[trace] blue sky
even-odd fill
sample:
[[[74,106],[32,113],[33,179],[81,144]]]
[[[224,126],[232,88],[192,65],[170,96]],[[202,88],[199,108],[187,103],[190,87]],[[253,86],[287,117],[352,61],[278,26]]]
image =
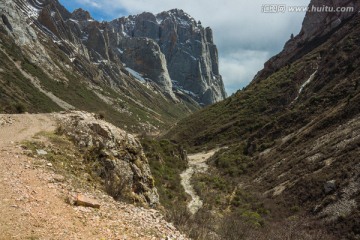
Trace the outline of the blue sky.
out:
[[[101,1],[88,1],[66,0],[59,0],[59,2],[71,12],[75,10],[75,9],[82,8],[90,12],[93,18],[100,21],[105,20],[112,20],[115,18],[129,15],[129,12],[125,9],[120,8],[122,7],[117,7],[116,9],[116,13],[112,12],[110,13],[105,10],[104,6],[101,6]]]
[[[307,6],[311,0],[271,0],[252,0],[251,2],[247,0],[144,0],[59,0],[68,10],[72,11],[77,8],[82,8],[89,11],[93,17],[98,20],[111,20],[123,16],[138,14],[145,11],[157,13],[175,8],[182,9],[196,19],[201,21],[203,26],[209,26],[213,29],[214,39],[219,51],[220,71],[223,77],[227,93],[231,94],[247,85],[253,78],[257,72],[263,68],[264,62],[281,50],[292,33],[296,35],[300,30],[305,13],[263,13],[261,10],[265,4],[284,4],[288,6]]]

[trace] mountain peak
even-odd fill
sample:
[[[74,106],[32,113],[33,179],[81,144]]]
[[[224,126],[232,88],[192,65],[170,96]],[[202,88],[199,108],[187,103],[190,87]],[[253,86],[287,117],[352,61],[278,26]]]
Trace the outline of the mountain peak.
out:
[[[341,0],[335,0],[330,4],[325,0],[312,0],[309,5],[309,9],[304,19],[300,33],[296,36],[287,41],[282,52],[272,58],[264,64],[264,69],[258,73],[253,82],[255,82],[265,78],[282,67],[295,61],[323,43],[344,24],[358,14],[360,7],[360,2],[349,0],[345,1]]]
[[[177,9],[173,9],[166,11],[164,11],[156,15],[157,19],[158,19],[161,21],[170,18],[174,20],[176,21],[174,22],[182,23],[186,25],[192,25],[197,26],[197,24],[195,20],[192,16],[185,12],[181,9],[179,9],[175,8]]]
[[[83,8],[79,8],[75,10],[74,10],[71,15],[71,19],[72,18],[76,20],[83,21],[91,20],[93,19],[88,11],[81,9]]]
[[[167,70],[162,72],[169,72],[169,82],[165,85],[168,90],[172,85],[172,91],[179,94],[184,94],[190,96],[202,105],[208,105],[225,99],[226,95],[222,78],[219,72],[218,55],[217,49],[214,43],[211,29],[202,27],[200,22],[196,22],[194,18],[180,9],[172,9],[155,15],[151,13],[145,12],[138,15],[121,18],[110,23],[114,29],[119,29],[126,40],[120,49],[129,49],[129,44],[132,38],[135,43],[137,38],[145,38],[150,39],[148,46],[158,45],[161,53],[165,56],[161,61]],[[144,68],[144,62],[132,59],[130,62],[128,57],[131,52],[126,52],[119,57],[129,66],[130,64],[137,72],[143,72]],[[139,52],[143,59],[145,56]],[[157,69],[155,68],[145,67],[148,69]]]

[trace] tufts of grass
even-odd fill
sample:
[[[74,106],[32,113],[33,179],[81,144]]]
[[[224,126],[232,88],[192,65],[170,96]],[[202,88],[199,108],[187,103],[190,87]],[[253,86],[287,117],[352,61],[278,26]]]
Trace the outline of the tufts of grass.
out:
[[[49,132],[42,132],[37,134],[33,140],[23,142],[23,148],[31,151],[31,155],[36,157],[45,159],[47,162],[51,163],[56,173],[60,174],[71,181],[72,181],[74,187],[79,188],[86,188],[90,186],[96,188],[101,188],[102,181],[100,177],[95,175],[92,167],[84,161],[84,156],[72,142],[64,136]],[[37,150],[43,150],[47,152],[47,154],[39,156],[37,154]]]
[[[168,141],[164,140],[158,142],[149,138],[142,138],[141,141],[143,148],[150,165],[151,171],[155,181],[155,186],[157,187],[160,198],[160,203],[167,209],[171,209],[175,206],[180,206],[186,208],[187,196],[181,184],[180,174],[187,168],[187,161],[184,157],[183,149],[179,146]]]

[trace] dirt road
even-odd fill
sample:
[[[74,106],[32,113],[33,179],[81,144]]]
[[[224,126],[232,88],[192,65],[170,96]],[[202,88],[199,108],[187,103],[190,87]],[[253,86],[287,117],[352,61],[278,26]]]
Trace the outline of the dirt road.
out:
[[[56,127],[56,121],[51,115],[45,114],[33,115],[25,114],[23,115],[0,115],[0,240],[15,240],[32,239],[36,240],[49,239],[53,240],[74,239],[94,240],[99,239],[141,239],[145,240],[154,239],[188,239],[176,230],[172,224],[167,223],[158,210],[140,208],[133,205],[115,201],[99,189],[89,186],[85,188],[76,187],[76,179],[69,179],[58,174],[51,164],[40,156],[32,157],[26,156],[23,150],[20,146],[20,142],[31,138],[37,133],[44,131],[53,131]],[[79,206],[75,206],[68,203],[69,196],[80,193],[95,200],[100,203],[100,209],[87,208]]]
[[[14,146],[16,142],[22,141],[30,138],[37,133],[44,131],[51,131],[55,130],[56,123],[53,117],[49,114],[22,114],[14,115],[0,114],[0,148]]]

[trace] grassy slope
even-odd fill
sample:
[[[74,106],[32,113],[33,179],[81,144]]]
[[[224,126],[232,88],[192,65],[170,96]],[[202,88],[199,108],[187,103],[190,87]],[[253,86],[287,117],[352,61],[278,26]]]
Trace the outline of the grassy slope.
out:
[[[166,129],[175,121],[189,114],[198,108],[190,103],[176,103],[166,100],[140,84],[135,82],[129,89],[123,87],[115,88],[102,83],[97,83],[96,87],[102,89],[101,94],[106,96],[113,100],[113,104],[109,104],[100,99],[89,86],[89,81],[75,72],[71,72],[67,69],[61,69],[68,81],[67,82],[55,81],[56,76],[51,77],[47,74],[38,66],[30,62],[20,49],[6,35],[1,34],[1,47],[16,61],[20,61],[23,69],[38,79],[39,79],[43,88],[51,92],[58,97],[74,106],[78,109],[96,113],[101,113],[107,120],[120,127],[128,130],[132,132],[140,132],[145,131],[143,125],[148,123],[161,129]],[[62,110],[47,97],[41,93],[8,61],[6,57],[1,54],[1,60],[3,71],[0,72],[1,78],[0,94],[1,111],[10,113],[22,111],[35,112],[49,112]],[[54,61],[69,61],[59,49],[53,48],[49,53]],[[123,113],[114,109],[127,109]]]
[[[217,209],[225,215],[225,223],[233,218],[229,211],[242,217],[246,216],[249,221],[255,216],[255,220],[266,227],[280,221],[281,225],[286,225],[292,215],[314,217],[329,205],[339,203],[347,186],[352,184],[358,175],[356,165],[360,142],[349,133],[343,130],[343,136],[334,139],[330,137],[342,133],[337,126],[342,125],[351,132],[357,132],[356,128],[346,123],[360,114],[360,67],[360,18],[356,17],[332,35],[329,40],[301,58],[258,82],[251,84],[244,90],[238,92],[224,101],[202,110],[181,121],[165,135],[173,141],[184,145],[193,152],[205,148],[212,148],[217,145],[228,145],[229,149],[221,151],[210,162],[212,167],[209,173],[197,176],[196,186],[199,193],[205,201],[205,210]],[[355,220],[360,212],[354,208],[351,215],[344,215],[328,224],[327,230],[336,235],[344,235],[351,239],[360,234],[358,230],[359,222]],[[324,183],[335,178],[339,186],[335,192],[327,194],[323,190]],[[312,83],[305,87],[297,100],[298,89],[315,71],[316,64],[319,68]],[[331,141],[325,142],[319,150],[311,150],[318,144],[321,136],[326,139],[328,132]],[[282,195],[273,195],[275,188],[283,185],[286,187]],[[342,142],[350,143],[343,148],[333,147]],[[315,215],[313,211],[315,206],[320,206]],[[336,163],[328,166],[329,159]],[[305,232],[312,228],[304,226]],[[222,236],[230,237],[223,231]],[[353,196],[358,202],[360,197]],[[250,210],[254,215],[248,214]]]
[[[141,142],[152,171],[152,173],[155,179],[155,184],[158,190],[160,197],[161,204],[168,209],[178,206],[180,208],[186,208],[187,197],[180,183],[180,173],[187,168],[187,163],[186,159],[183,159],[182,148],[165,140],[161,141],[155,141],[148,138],[142,138]]]
[[[238,92],[222,102],[201,110],[181,121],[164,136],[172,140],[187,145],[191,148],[212,147],[217,144],[226,145],[247,139],[260,131],[262,133],[268,133],[277,128],[276,124],[284,123],[293,129],[283,128],[281,135],[286,135],[294,129],[308,122],[315,116],[328,110],[343,101],[353,99],[358,92],[358,80],[356,74],[358,70],[359,33],[358,18],[356,18],[333,35],[331,39],[295,62],[291,63],[257,83],[250,84],[246,89]],[[314,83],[305,88],[297,101],[294,100],[302,83],[304,83],[315,70],[316,63],[320,66]],[[320,56],[321,60],[317,61]]]
[[[197,112],[179,123],[171,130],[167,134],[172,140],[180,142],[192,147],[197,148],[201,147],[205,145],[211,148],[217,144],[226,145],[246,139],[266,124],[276,119],[276,113],[284,110],[290,102],[292,97],[296,94],[296,85],[293,83],[299,80],[297,75],[298,71],[302,71],[311,64],[311,61],[305,63],[300,61],[292,64],[289,68],[283,69],[256,85],[250,85],[244,91],[239,91],[224,101]]]
[[[46,112],[59,111],[61,107],[59,107],[54,103],[46,96],[37,89],[18,71],[16,67],[1,50],[0,52],[0,64],[2,71],[0,71],[0,111],[9,113],[16,112],[22,112],[26,111],[31,112]],[[11,43],[4,41],[2,46],[1,44],[2,49],[8,49],[11,57],[17,60],[22,58],[21,52],[15,47],[11,45]]]
[[[320,114],[326,114],[330,109],[334,109],[342,103],[353,102],[359,91],[358,67],[359,43],[359,19],[355,19],[331,37],[331,39],[300,59],[290,64],[257,83],[251,84],[244,90],[238,92],[227,99],[221,102],[197,112],[181,121],[164,136],[176,142],[186,145],[191,149],[206,148],[211,148],[217,145],[231,145],[254,137],[262,139],[264,143],[287,135],[310,121]],[[320,66],[313,83],[307,86],[300,95],[298,100],[294,100],[302,83],[304,83],[315,70],[316,63]],[[354,110],[348,118],[357,114],[356,106],[350,105],[348,111]],[[320,62],[316,59],[321,58]]]

